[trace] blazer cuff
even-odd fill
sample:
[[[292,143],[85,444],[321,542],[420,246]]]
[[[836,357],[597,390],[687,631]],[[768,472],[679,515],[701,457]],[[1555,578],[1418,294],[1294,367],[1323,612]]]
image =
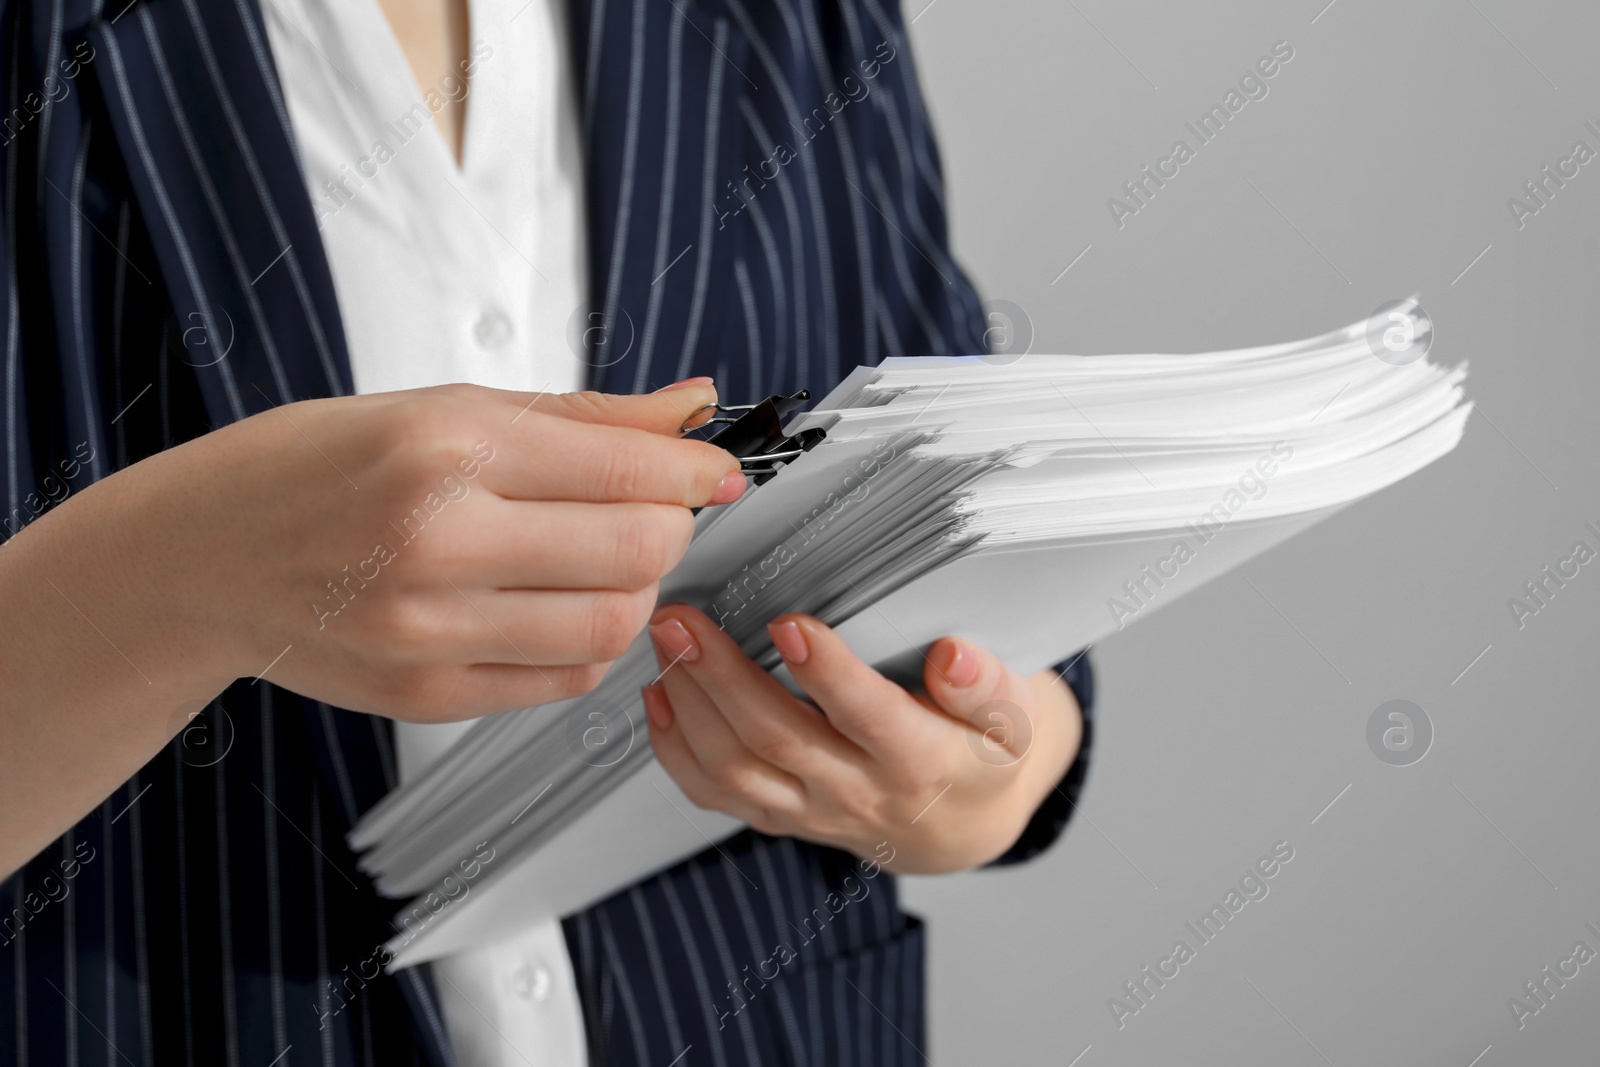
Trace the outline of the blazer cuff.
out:
[[[1055,667],[1073,692],[1082,712],[1083,724],[1081,740],[1077,755],[1059,785],[1047,795],[1016,842],[987,866],[1003,866],[1031,860],[1044,851],[1061,835],[1078,803],[1087,775],[1091,757],[1094,720],[1094,676],[1087,648]]]

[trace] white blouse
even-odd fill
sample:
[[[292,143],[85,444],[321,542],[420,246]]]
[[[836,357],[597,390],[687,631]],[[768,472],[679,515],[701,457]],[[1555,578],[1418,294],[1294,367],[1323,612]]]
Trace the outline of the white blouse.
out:
[[[569,391],[585,387],[585,365],[568,342],[568,324],[580,310],[585,276],[579,131],[561,0],[470,0],[470,52],[464,77],[447,76],[438,86],[420,86],[377,0],[274,0],[262,7],[299,154],[335,285],[357,391],[364,394],[463,381],[512,390]],[[586,1062],[581,1011],[560,924],[551,921],[495,944],[435,961],[434,972],[453,1049],[460,1067],[582,1067]],[[400,778],[411,780],[471,724],[396,724]],[[458,165],[431,118],[450,98],[467,98],[462,159]]]

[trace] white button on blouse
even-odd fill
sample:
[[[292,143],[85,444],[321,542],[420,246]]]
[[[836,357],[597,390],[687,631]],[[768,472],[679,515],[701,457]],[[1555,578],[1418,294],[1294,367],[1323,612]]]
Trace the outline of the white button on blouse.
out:
[[[376,0],[275,0],[263,8],[310,194],[332,270],[358,392],[369,393],[463,381],[510,389],[568,391],[584,387],[585,366],[568,345],[567,329],[584,293],[581,151],[560,0],[472,0],[469,75],[420,88]],[[434,110],[466,94],[463,157],[458,166],[431,119]]]
[[[276,0],[262,7],[303,169],[333,276],[357,391],[364,394],[462,381],[513,390],[568,391],[584,387],[586,368],[567,343],[567,325],[583,298],[584,262],[579,136],[564,27],[565,5],[556,0],[471,0],[469,14],[471,42],[468,76],[420,87],[376,0]],[[434,972],[453,1049],[460,1067],[581,1067],[586,1063],[582,1021],[572,970],[560,926],[551,921],[493,944],[434,962]],[[413,778],[471,724],[395,724],[401,780]],[[458,165],[431,121],[443,101],[467,93],[463,158]]]
[[[498,350],[503,348],[513,339],[514,327],[509,318],[497,310],[490,309],[484,312],[478,318],[473,330],[474,336],[480,346],[489,350]]]

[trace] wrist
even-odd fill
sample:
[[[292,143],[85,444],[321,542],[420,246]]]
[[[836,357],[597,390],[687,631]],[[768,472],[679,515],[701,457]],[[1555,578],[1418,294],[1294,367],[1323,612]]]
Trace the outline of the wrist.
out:
[[[179,446],[102,479],[68,500],[18,536],[13,546],[19,568],[50,580],[41,593],[59,607],[68,607],[68,623],[85,631],[107,654],[134,670],[145,685],[187,701],[214,694],[248,671],[254,658],[218,573],[226,571],[227,544],[204,544],[221,540],[197,516],[194,498],[217,499],[196,477],[201,471],[188,446]]]
[[[0,548],[0,600],[28,608],[0,619],[6,685],[0,695],[0,809],[8,813],[0,834],[0,876],[17,868],[127,780],[237,676],[221,644],[198,623],[180,622],[177,615],[196,620],[198,611],[172,612],[174,602],[205,593],[186,583],[184,570],[160,562],[174,555],[157,541],[163,525],[134,504],[132,487],[114,485],[115,476],[88,487],[40,517]]]

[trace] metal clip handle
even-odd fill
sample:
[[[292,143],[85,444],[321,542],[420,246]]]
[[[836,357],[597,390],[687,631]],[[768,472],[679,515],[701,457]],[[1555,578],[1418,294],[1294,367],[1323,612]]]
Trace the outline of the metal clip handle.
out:
[[[743,412],[736,417],[715,417],[705,424],[720,424],[724,427],[706,441],[728,451],[740,460],[741,468],[758,485],[771,478],[784,464],[807,451],[826,436],[821,429],[806,430],[791,437],[783,435],[782,424],[787,417],[804,406],[811,398],[809,391],[802,389],[789,396],[774,394],[756,403],[735,405],[716,404],[717,411]]]

